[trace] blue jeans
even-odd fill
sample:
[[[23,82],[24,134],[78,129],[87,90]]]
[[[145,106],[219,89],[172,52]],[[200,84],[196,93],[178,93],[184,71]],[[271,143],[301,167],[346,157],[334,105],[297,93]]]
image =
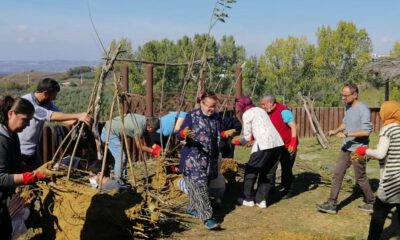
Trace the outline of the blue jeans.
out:
[[[115,161],[114,166],[114,174],[115,178],[120,178],[121,176],[121,147],[121,142],[120,137],[110,132],[108,147],[108,149],[111,153],[114,158]],[[125,153],[123,151],[122,153],[122,172],[124,177],[127,174]],[[106,141],[107,133],[107,129],[104,127],[102,130],[101,137],[101,141],[104,143]]]

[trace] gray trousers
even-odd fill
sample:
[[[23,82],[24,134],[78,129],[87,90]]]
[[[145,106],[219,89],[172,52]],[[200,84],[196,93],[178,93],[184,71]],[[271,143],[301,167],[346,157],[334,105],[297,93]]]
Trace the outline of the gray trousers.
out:
[[[337,201],[338,196],[346,172],[348,168],[352,165],[354,170],[356,182],[360,187],[364,195],[366,203],[373,203],[375,198],[366,175],[366,163],[364,159],[361,159],[357,161],[352,162],[350,159],[350,152],[341,150],[338,158],[334,172],[329,200]]]

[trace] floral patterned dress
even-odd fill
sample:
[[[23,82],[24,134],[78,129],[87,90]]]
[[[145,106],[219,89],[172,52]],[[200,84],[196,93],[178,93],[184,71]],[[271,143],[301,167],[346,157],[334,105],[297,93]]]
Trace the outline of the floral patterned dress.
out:
[[[187,114],[185,119],[181,127],[181,130],[188,127],[196,134],[193,139],[187,137],[185,146],[181,149],[180,169],[183,174],[188,177],[194,182],[200,184],[207,184],[209,180],[212,180],[218,176],[218,164],[219,146],[220,138],[221,120],[217,112],[210,116],[205,115],[200,109],[196,109]],[[178,133],[178,138],[182,139],[179,135]]]

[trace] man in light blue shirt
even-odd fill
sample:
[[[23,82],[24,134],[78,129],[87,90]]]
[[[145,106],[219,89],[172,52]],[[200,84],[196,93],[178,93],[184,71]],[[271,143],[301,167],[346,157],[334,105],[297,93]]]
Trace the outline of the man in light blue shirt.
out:
[[[180,128],[187,114],[186,112],[179,112],[179,116],[177,112],[169,112],[169,113],[165,115],[160,118],[160,129],[157,130],[157,133],[162,133],[162,135],[167,137],[171,134],[173,134],[177,132]]]
[[[351,154],[359,146],[367,146],[369,142],[369,136],[372,130],[372,125],[370,119],[370,110],[365,104],[358,100],[358,87],[354,84],[346,84],[342,90],[342,99],[346,105],[345,108],[345,112],[342,124],[334,130],[329,130],[329,135],[335,135],[338,137],[343,139],[343,143],[339,155],[333,175],[330,195],[326,202],[317,205],[317,209],[322,212],[333,214],[337,214],[337,200],[346,171],[352,164],[354,169],[355,179],[364,194],[365,204],[359,206],[360,210],[371,213],[373,210],[373,205],[375,198],[366,175],[366,162],[364,158],[357,159],[352,161],[351,158]]]
[[[60,88],[59,84],[54,79],[44,78],[38,83],[36,92],[27,94],[21,97],[30,101],[34,105],[35,111],[34,116],[31,120],[29,125],[22,132],[18,134],[20,141],[23,167],[28,171],[35,169],[43,163],[38,148],[44,125],[46,121],[59,121],[64,123],[62,124],[70,125],[78,121],[82,121],[89,125],[93,121],[92,117],[85,112],[79,113],[62,113],[54,103],[53,100],[55,100]]]
[[[175,134],[180,128],[187,114],[186,112],[179,112],[178,116],[178,112],[172,111],[164,115],[160,118],[160,128],[155,132],[150,134],[151,145],[152,144],[156,144],[161,146],[166,144],[167,141],[169,136]]]

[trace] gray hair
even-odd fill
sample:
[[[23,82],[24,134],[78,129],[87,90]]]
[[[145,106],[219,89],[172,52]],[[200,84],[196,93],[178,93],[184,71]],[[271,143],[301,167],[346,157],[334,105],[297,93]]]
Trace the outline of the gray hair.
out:
[[[275,96],[271,94],[266,94],[268,95],[263,95],[265,96],[261,99],[269,102],[271,102],[275,103],[276,101],[276,100]]]
[[[155,117],[147,117],[146,120],[146,126],[149,127],[153,128],[154,129],[158,129],[160,126],[160,122],[159,118]]]

